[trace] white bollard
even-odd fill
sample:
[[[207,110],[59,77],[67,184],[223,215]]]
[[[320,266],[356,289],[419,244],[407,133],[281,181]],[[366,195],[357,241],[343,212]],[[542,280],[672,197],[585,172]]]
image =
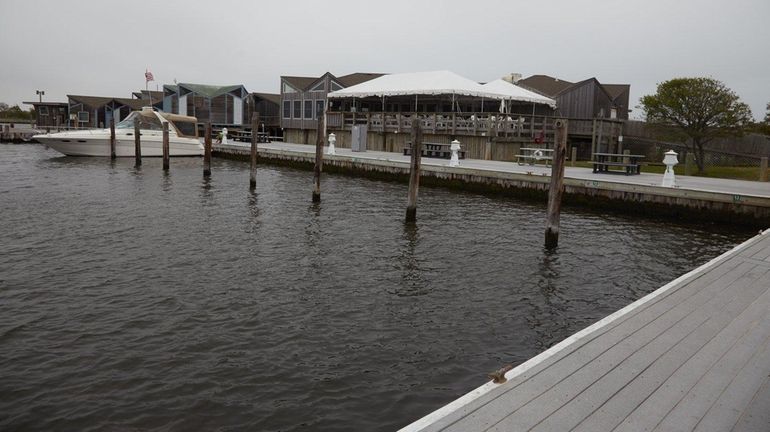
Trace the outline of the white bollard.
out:
[[[336,153],[335,146],[336,140],[336,136],[334,133],[330,133],[328,139],[329,144],[327,152],[327,155],[335,155]]]
[[[662,181],[661,186],[666,187],[676,187],[676,182],[674,170],[674,166],[678,164],[677,153],[672,150],[668,150],[665,154],[663,162],[666,166],[666,170],[663,177]]]
[[[223,128],[222,131],[222,141],[221,143],[225,145],[228,144],[228,132],[227,128]]]
[[[455,139],[451,143],[450,147],[451,153],[451,158],[449,164],[450,167],[454,167],[459,166],[459,158],[458,153],[461,148],[460,143],[459,141]]]

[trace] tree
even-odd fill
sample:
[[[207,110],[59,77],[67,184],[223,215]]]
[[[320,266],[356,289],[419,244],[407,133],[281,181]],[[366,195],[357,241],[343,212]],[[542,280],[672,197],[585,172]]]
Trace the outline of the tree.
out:
[[[769,101],[766,107],[767,112],[764,119],[764,123],[768,125],[770,125],[770,103]]]
[[[10,107],[7,103],[0,102],[0,118],[7,119],[20,120],[24,120],[35,119],[35,112],[33,107],[28,111],[24,111],[17,105]]]
[[[704,172],[705,163],[703,146],[716,137],[740,135],[745,127],[751,123],[752,119],[750,108],[739,100],[738,96],[721,82],[711,78],[677,78],[658,84],[656,94],[642,97],[641,104],[649,124],[673,127],[675,134],[682,138],[689,138],[688,148],[693,151],[699,172]]]

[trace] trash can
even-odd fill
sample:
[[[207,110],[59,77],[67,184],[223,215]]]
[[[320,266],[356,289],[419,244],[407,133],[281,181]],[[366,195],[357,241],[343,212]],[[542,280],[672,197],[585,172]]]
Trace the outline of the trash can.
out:
[[[353,125],[351,133],[351,150],[354,152],[366,152],[367,130],[367,125]]]

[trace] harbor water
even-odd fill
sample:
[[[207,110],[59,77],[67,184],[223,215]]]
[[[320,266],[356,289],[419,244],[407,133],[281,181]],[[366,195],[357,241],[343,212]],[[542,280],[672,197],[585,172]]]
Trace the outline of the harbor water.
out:
[[[130,158],[117,159],[65,157],[40,145],[0,145],[0,430],[47,430],[394,431],[486,382],[486,374],[506,364],[519,364],[559,341],[738,244],[753,234],[720,227],[683,225],[563,208],[559,249],[549,252],[542,248],[546,205],[434,188],[420,188],[416,225],[404,225],[407,185],[324,174],[321,204],[311,204],[312,172],[260,165],[255,192],[248,190],[248,163],[214,159],[210,179],[203,178],[201,158],[172,158],[170,173],[163,174],[161,158],[147,159],[139,170]]]

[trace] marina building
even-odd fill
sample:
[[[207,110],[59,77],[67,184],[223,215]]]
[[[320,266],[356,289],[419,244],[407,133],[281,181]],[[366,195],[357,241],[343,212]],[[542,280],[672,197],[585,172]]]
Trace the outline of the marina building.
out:
[[[329,92],[338,91],[383,76],[379,73],[355,73],[338,77],[328,72],[318,77],[281,76],[281,127],[283,128],[285,140],[298,143],[310,143],[314,142],[319,110],[324,112],[327,99]]]
[[[420,119],[425,142],[447,144],[456,139],[460,141],[467,157],[480,159],[513,160],[521,147],[528,147],[531,142],[546,145],[553,140],[552,122],[556,105],[553,99],[500,80],[483,85],[449,71],[434,71],[385,75],[347,88],[334,91],[328,95],[327,120],[327,132],[334,132],[341,147],[351,147],[352,131],[357,130],[356,137],[366,137],[365,148],[373,150],[399,152],[409,146],[412,118]]]

